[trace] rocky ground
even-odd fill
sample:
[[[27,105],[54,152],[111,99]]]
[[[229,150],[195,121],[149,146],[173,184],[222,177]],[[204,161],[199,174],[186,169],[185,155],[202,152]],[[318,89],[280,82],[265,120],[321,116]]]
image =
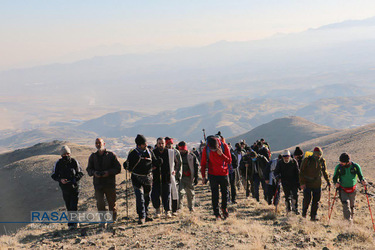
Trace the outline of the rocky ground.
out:
[[[374,233],[365,195],[359,192],[357,196],[357,210],[353,226],[342,220],[341,202],[336,203],[331,221],[328,223],[328,190],[323,191],[319,212],[320,222],[312,222],[299,216],[290,214],[286,217],[284,202],[280,203],[277,214],[273,206],[268,206],[265,201],[257,202],[253,199],[245,199],[243,191],[239,192],[238,204],[229,204],[230,217],[224,221],[215,221],[212,212],[209,187],[200,185],[196,186],[197,206],[195,212],[191,214],[187,208],[183,208],[176,218],[167,219],[163,217],[142,225],[138,225],[134,204],[134,196],[131,188],[129,198],[129,220],[126,216],[126,184],[124,180],[118,187],[118,202],[119,218],[117,223],[111,228],[101,230],[97,224],[83,225],[78,229],[73,231],[68,231],[66,225],[59,224],[39,225],[31,224],[14,234],[0,237],[0,249],[34,248],[39,249],[76,249],[80,248],[95,249],[128,249],[132,248],[165,249],[187,248],[196,249],[300,249],[374,249]],[[95,209],[95,199],[91,197],[80,201],[80,210]],[[373,207],[375,212],[375,201],[370,197]],[[300,194],[300,206],[302,201]],[[151,208],[152,214],[155,209]]]

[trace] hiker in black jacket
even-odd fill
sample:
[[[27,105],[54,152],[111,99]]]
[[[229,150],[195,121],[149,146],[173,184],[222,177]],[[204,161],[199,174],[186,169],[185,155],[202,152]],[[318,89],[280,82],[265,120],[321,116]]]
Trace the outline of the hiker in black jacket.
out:
[[[59,182],[59,185],[62,191],[67,211],[77,211],[78,209],[79,184],[79,182],[83,175],[84,175],[78,161],[71,157],[71,149],[67,146],[63,146],[61,150],[61,158],[55,164],[53,170],[52,177],[55,181]],[[68,223],[69,229],[77,228],[77,223]]]
[[[291,211],[291,207],[292,205],[292,211],[299,215],[298,206],[298,189],[300,185],[299,180],[299,169],[297,161],[291,157],[289,150],[284,150],[282,156],[282,160],[279,161],[276,167],[274,174],[277,180],[281,180],[285,196],[285,201],[287,214]]]
[[[116,155],[112,152],[108,151],[105,147],[105,141],[101,138],[96,138],[95,145],[97,149],[97,152],[91,154],[88,161],[88,166],[86,169],[89,176],[93,176],[93,182],[95,191],[95,195],[97,202],[97,207],[100,212],[106,211],[106,204],[104,198],[105,195],[108,203],[108,207],[109,211],[113,212],[113,221],[116,221],[117,214],[116,205],[116,175],[121,172],[121,165]],[[106,226],[103,223],[102,226]]]
[[[147,143],[146,138],[142,135],[138,134],[135,140],[137,147],[130,152],[128,156],[127,161],[126,168],[132,173],[131,178],[136,198],[136,205],[137,213],[139,217],[138,223],[143,224],[147,221],[152,221],[153,219],[149,216],[148,212],[148,208],[151,197],[151,192],[153,180],[152,172],[153,168],[158,168],[157,161],[154,154],[147,147]]]

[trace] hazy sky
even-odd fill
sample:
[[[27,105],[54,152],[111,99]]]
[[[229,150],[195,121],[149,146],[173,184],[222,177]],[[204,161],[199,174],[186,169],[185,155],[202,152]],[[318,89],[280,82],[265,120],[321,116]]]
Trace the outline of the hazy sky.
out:
[[[46,63],[70,61],[95,55],[116,54],[128,52],[140,52],[166,48],[207,45],[221,40],[234,41],[241,41],[259,39],[278,33],[288,33],[300,31],[350,19],[364,19],[375,15],[375,0],[369,0],[265,0],[235,0],[229,1],[199,0],[177,1],[151,0],[147,1],[137,0],[128,1],[124,0],[73,0],[0,0],[0,70],[37,65]]]

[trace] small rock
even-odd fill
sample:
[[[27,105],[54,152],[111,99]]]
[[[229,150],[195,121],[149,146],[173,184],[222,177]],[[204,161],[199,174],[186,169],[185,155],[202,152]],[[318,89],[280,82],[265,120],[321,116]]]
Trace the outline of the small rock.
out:
[[[314,242],[313,242],[310,244],[314,247],[316,247],[317,244]]]
[[[116,250],[116,246],[111,246],[113,247],[108,248],[108,250]]]
[[[239,239],[238,242],[241,243],[246,243],[241,239]]]
[[[329,250],[329,248],[327,247],[323,247],[322,250]]]
[[[185,244],[181,242],[176,245],[178,246],[176,247],[181,248],[185,246]]]
[[[304,239],[304,242],[310,242],[311,241],[311,237],[310,236],[306,236]]]
[[[96,243],[92,241],[88,241],[87,244],[91,246],[96,246]]]
[[[140,241],[137,241],[134,246],[134,248],[140,248],[141,246],[142,245],[138,242]]]
[[[82,240],[80,238],[76,238],[74,244],[78,244],[81,243]]]

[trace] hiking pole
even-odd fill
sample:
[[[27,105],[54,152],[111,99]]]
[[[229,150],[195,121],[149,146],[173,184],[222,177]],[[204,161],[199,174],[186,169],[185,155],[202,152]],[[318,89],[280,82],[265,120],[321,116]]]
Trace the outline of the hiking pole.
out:
[[[336,188],[336,190],[333,200],[329,215],[329,221],[327,222],[329,222],[331,217],[334,205],[338,191],[338,188]]]
[[[246,182],[246,186],[245,195],[247,199],[247,193],[249,188],[248,185],[248,181],[249,183],[248,178],[248,172],[249,164],[246,165],[248,165],[247,168],[245,164],[246,170],[246,179],[245,177]]]
[[[129,220],[129,210],[128,195],[128,172],[129,171],[125,170],[126,176],[125,185],[126,183],[126,200],[127,216],[127,220]]]
[[[331,196],[331,187],[329,184],[328,188],[329,192],[328,197],[328,215],[329,217],[329,212],[331,204],[330,198]]]
[[[205,129],[202,129],[203,133],[203,135],[205,142],[207,142],[206,133],[205,134]]]
[[[375,232],[375,226],[373,217],[371,209],[369,199],[368,197],[367,186],[365,185],[364,184],[365,192],[367,199],[369,210],[372,221],[373,227]]]

